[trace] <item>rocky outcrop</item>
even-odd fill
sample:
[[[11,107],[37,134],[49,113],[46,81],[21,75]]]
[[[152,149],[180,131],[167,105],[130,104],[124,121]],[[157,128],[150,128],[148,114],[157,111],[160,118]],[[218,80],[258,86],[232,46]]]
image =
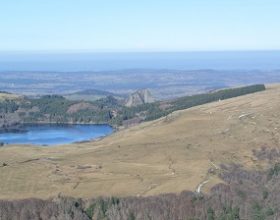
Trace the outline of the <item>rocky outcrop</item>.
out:
[[[147,103],[151,103],[155,101],[155,100],[151,93],[148,89],[143,89],[145,90],[139,90],[129,95],[128,99],[126,100],[126,104],[124,104],[128,107],[131,107],[136,106]]]

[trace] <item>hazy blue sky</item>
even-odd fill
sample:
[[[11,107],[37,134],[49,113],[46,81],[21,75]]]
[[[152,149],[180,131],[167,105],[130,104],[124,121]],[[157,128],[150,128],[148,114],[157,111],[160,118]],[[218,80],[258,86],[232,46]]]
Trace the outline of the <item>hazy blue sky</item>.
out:
[[[275,0],[2,0],[0,4],[0,51],[21,50],[25,51],[44,50],[52,51],[67,50],[112,51],[178,51],[201,50],[266,50],[280,49],[280,0]]]

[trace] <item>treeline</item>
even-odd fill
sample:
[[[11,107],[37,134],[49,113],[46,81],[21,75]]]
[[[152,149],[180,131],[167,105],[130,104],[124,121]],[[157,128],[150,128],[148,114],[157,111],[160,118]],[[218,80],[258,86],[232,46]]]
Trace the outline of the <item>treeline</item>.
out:
[[[5,114],[9,113],[13,113],[19,109],[19,106],[15,101],[11,100],[3,100],[5,101],[1,101],[0,104],[0,113],[5,113]]]
[[[236,88],[225,89],[210,93],[204,94],[195,95],[187,97],[183,97],[176,100],[172,102],[171,103],[175,104],[168,110],[179,110],[192,107],[194,106],[201,105],[206,103],[218,101],[240,96],[257,92],[266,90],[265,89],[265,87],[262,83],[261,85],[253,85],[244,87]]]
[[[78,109],[75,111],[68,111],[74,105],[78,105],[85,102],[68,100],[62,96],[56,95],[48,95],[35,99],[30,99],[26,98],[20,101],[6,100],[0,102],[0,113],[8,114],[20,110],[18,114],[22,121],[26,123],[35,123],[39,122],[50,123],[90,123],[101,124],[105,123],[115,126],[120,126],[130,119],[140,119],[136,121],[147,121],[157,119],[178,110],[186,109],[191,107],[207,103],[226,99],[252,93],[265,90],[265,85],[254,85],[250,86],[222,90],[210,93],[188,96],[168,101],[162,101],[141,105],[134,107],[125,107],[122,102],[111,96],[92,102],[86,102],[86,104],[90,107]]]
[[[204,104],[217,101],[231,98],[253,93],[266,90],[265,85],[260,84],[258,85],[254,85],[236,88],[226,89],[210,93],[188,96],[169,101],[152,103],[129,108],[124,108],[123,113],[123,120],[128,119],[138,116],[136,115],[141,115],[143,119],[147,121],[154,120],[167,115],[175,111],[185,109]],[[163,108],[162,105],[168,106]]]
[[[65,114],[70,106],[75,103],[75,102],[67,100],[62,96],[56,95],[45,95],[40,98],[36,99],[30,99],[28,103],[26,104],[30,106],[26,106],[27,108],[31,108],[35,107],[39,108],[41,114],[60,115],[61,115]]]
[[[86,200],[69,198],[60,196],[54,199],[44,200],[33,199],[16,201],[0,201],[0,219],[7,219],[11,220],[16,219],[26,220],[32,219],[45,220],[49,219],[58,220],[62,219],[77,220],[160,220],[239,220],[243,219],[250,220],[271,220],[280,218],[280,206],[279,202],[280,194],[280,173],[273,171],[278,168],[278,164],[273,165],[272,168],[265,171],[255,171],[244,169],[241,166],[232,164],[233,165],[222,165],[220,176],[224,183],[215,185],[207,195],[186,191],[179,194],[164,194],[156,196],[140,197],[125,197],[121,198],[113,197],[103,197]]]
[[[98,220],[101,219],[113,220],[117,219],[122,220],[144,220],[148,219],[159,220],[237,220],[245,219],[252,220],[271,220],[280,218],[280,207],[279,203],[280,191],[280,175],[276,172],[271,176],[271,170],[275,170],[275,165],[270,169],[264,172],[256,171],[249,171],[238,165],[223,165],[220,177],[224,182],[223,184],[218,184],[213,187],[208,195],[193,193],[195,192],[183,192],[179,194],[167,194],[147,197],[107,198],[100,198],[89,201],[84,209],[89,218]]]
[[[74,105],[83,102],[76,101],[72,101],[67,99],[62,96],[56,95],[47,95],[41,97],[37,99],[30,99],[21,106],[24,109],[26,109],[27,115],[25,115],[24,120],[25,122],[34,123],[41,121],[53,123],[104,123],[113,124],[111,120],[113,115],[111,113],[112,109],[119,108],[119,104],[117,102],[113,97],[109,97],[93,102],[87,102],[89,107],[84,109],[77,109],[77,111],[69,112],[69,108]],[[33,111],[28,112],[31,109],[36,109]]]

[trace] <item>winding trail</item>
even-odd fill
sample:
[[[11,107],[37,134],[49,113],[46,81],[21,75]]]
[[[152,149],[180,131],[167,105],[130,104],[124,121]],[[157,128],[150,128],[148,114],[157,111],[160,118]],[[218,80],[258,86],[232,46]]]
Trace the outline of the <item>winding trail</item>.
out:
[[[208,179],[206,176],[207,179],[200,183],[196,189],[196,192],[200,194],[201,192],[202,187],[207,184],[210,180],[209,177],[209,172],[208,174]],[[220,169],[219,166],[218,166],[211,161],[210,159],[209,161],[212,166],[213,166],[215,170],[219,170]]]
[[[197,189],[196,190],[197,193],[201,193],[201,188],[210,181],[208,180],[206,180],[204,181],[198,185]]]

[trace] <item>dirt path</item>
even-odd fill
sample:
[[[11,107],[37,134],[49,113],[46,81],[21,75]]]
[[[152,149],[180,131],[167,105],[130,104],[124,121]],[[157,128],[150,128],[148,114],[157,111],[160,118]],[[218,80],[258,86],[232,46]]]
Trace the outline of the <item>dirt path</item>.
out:
[[[210,181],[208,180],[206,180],[204,181],[198,185],[197,189],[196,190],[197,193],[200,193],[201,192],[201,188]]]

